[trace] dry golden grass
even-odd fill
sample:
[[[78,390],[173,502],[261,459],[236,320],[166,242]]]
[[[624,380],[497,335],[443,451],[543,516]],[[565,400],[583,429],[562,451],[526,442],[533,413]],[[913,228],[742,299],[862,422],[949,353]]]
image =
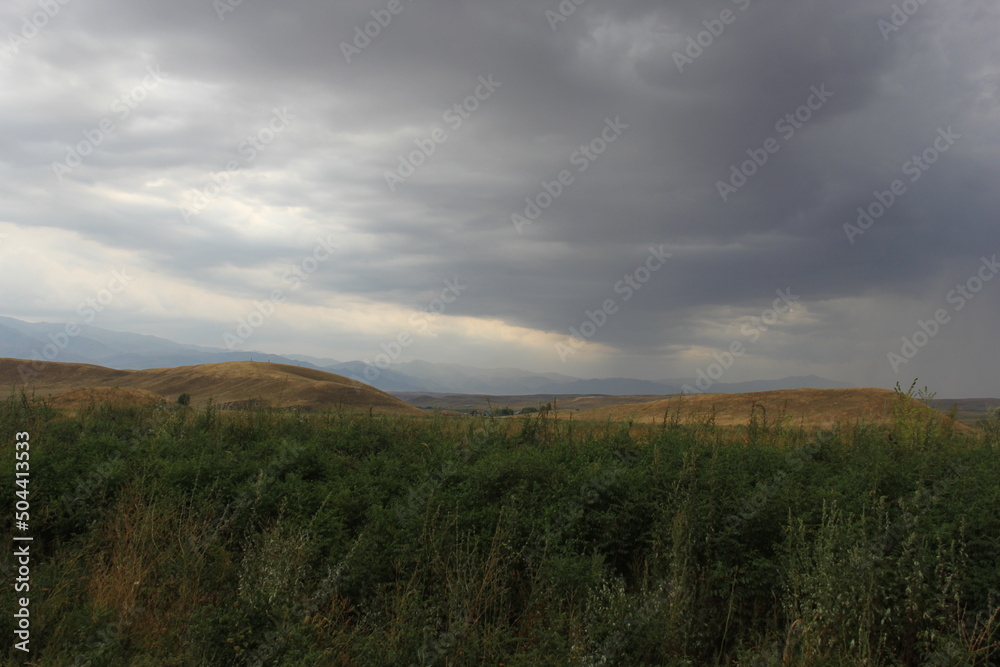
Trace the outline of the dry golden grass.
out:
[[[116,387],[88,387],[63,392],[54,396],[48,403],[52,407],[70,413],[94,404],[110,404],[116,406],[129,406],[152,407],[165,402],[164,397],[143,389]]]
[[[106,640],[115,637],[149,651],[166,650],[175,642],[182,641],[191,613],[211,595],[200,575],[204,574],[204,554],[192,549],[190,535],[214,522],[212,517],[165,512],[157,507],[133,485],[126,489],[113,511],[108,513],[94,542],[87,591],[95,612],[105,614],[110,623],[98,639]]]
[[[661,399],[663,395],[643,395],[621,396],[595,395],[567,395],[545,394],[515,395],[443,394],[433,395],[419,392],[394,392],[399,397],[414,406],[456,411],[473,409],[485,411],[496,408],[507,407],[517,410],[527,407],[536,407],[549,403],[561,409],[582,410],[613,405],[643,403]]]
[[[599,421],[631,419],[637,423],[658,423],[666,419],[675,419],[682,423],[704,423],[714,418],[714,423],[719,426],[736,426],[749,424],[752,410],[758,422],[766,418],[768,425],[784,419],[787,426],[809,428],[830,428],[836,424],[849,425],[859,423],[887,425],[893,422],[896,393],[890,390],[868,388],[864,389],[802,389],[732,394],[686,394],[644,403],[601,407],[573,413],[573,419]],[[922,407],[928,414],[937,413],[932,408]]]
[[[356,409],[372,409],[380,413],[419,415],[421,411],[390,395],[363,383],[338,375],[308,368],[262,362],[232,362],[140,371],[115,370],[93,365],[49,362],[43,365],[25,381],[18,370],[30,363],[15,359],[0,359],[0,397],[22,388],[41,397],[86,389],[92,392],[100,388],[112,399],[116,396],[111,388],[140,390],[172,402],[182,393],[190,393],[192,406],[202,406],[211,399],[221,406],[237,407],[251,401],[256,405],[277,408],[296,407],[311,410]],[[85,393],[54,399],[65,401],[70,408],[89,398]],[[147,394],[134,394],[133,398],[141,403],[150,399]],[[125,393],[117,396],[125,400]]]

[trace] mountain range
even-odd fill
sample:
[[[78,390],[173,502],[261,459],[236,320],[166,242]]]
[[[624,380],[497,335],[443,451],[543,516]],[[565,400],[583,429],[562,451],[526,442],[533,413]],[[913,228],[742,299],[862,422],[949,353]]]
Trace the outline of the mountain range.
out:
[[[364,382],[382,391],[499,395],[665,395],[682,393],[682,385],[695,383],[691,377],[653,381],[625,378],[599,378],[583,379],[557,373],[540,373],[511,368],[487,369],[452,363],[435,363],[418,360],[398,363],[376,372],[362,361],[347,361],[297,354],[278,355],[254,351],[231,351],[226,349],[182,344],[155,336],[113,331],[93,326],[52,323],[31,323],[0,315],[0,357],[29,360],[34,362],[51,361],[93,364],[115,369],[140,370],[239,361],[265,361],[323,370]],[[848,388],[852,385],[811,375],[737,383],[715,383],[711,388],[717,393],[734,393],[791,389],[827,389]]]

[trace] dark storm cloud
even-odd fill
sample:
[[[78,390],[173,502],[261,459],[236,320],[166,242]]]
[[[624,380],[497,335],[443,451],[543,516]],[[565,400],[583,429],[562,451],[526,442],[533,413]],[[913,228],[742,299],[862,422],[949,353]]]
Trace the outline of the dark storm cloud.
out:
[[[885,31],[895,3],[744,0],[669,2],[589,0],[558,22],[559,2],[316,2],[215,4],[206,0],[167,3],[70,2],[2,66],[6,87],[19,101],[5,101],[0,146],[6,220],[18,224],[71,230],[107,247],[132,252],[147,267],[243,297],[265,288],[323,237],[336,238],[337,252],[310,281],[309,304],[347,295],[418,308],[444,278],[460,276],[470,288],[449,314],[494,319],[540,331],[565,333],[644,261],[649,247],[664,244],[674,256],[593,339],[633,355],[655,355],[692,345],[723,346],[736,319],[766,308],[779,287],[799,292],[810,319],[783,324],[798,337],[785,354],[835,364],[830,351],[852,357],[838,337],[848,313],[828,303],[851,300],[933,299],[980,254],[998,251],[996,227],[998,48],[994,37],[1000,10],[984,2],[926,2],[896,30]],[[50,164],[110,113],[112,101],[139,85],[148,66],[163,68],[164,80],[80,167],[58,182]],[[853,244],[843,228],[896,179],[905,179],[907,191]],[[177,211],[235,159],[241,164],[220,197],[186,223]],[[948,127],[961,138],[913,183],[901,170]],[[566,169],[573,180],[520,234],[511,221]],[[780,148],[723,202],[718,187],[771,138]],[[295,118],[249,161],[240,147],[264,128],[277,107]],[[417,141],[435,148],[414,174],[388,187],[385,176],[418,148]],[[594,159],[580,159],[580,148],[600,138],[609,121],[625,129]],[[868,324],[857,333],[858,342],[880,351],[892,326]],[[13,29],[38,6],[24,1],[6,9],[5,25]],[[108,189],[144,193],[136,202],[108,199]],[[436,128],[448,135],[442,144],[429,139]],[[52,193],[44,202],[24,194],[40,191]],[[807,122],[793,119],[811,101]]]

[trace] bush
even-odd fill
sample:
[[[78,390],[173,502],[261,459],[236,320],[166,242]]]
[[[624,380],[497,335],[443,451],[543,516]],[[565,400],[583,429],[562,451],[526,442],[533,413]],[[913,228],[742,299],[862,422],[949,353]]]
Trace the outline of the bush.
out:
[[[554,418],[545,412],[523,419],[370,416],[347,413],[306,415],[237,410],[90,410],[75,417],[54,415],[23,396],[0,403],[0,427],[33,432],[31,514],[39,551],[32,551],[33,659],[40,664],[69,664],[80,658],[102,664],[560,664],[837,665],[994,664],[1000,627],[1000,513],[1000,450],[930,429],[903,392],[894,445],[885,430],[872,427],[813,434],[758,424],[754,432],[703,425],[590,424]],[[0,496],[14,497],[13,475],[0,476]],[[13,447],[0,448],[0,464],[13,471]],[[12,596],[0,596],[0,616],[14,613]],[[2,664],[22,664],[20,655],[0,653]]]

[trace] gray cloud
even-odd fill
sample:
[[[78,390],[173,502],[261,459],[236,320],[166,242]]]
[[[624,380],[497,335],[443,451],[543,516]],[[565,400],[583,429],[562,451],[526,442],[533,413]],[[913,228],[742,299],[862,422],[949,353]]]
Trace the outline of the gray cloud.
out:
[[[27,267],[7,260],[13,242],[57,262],[49,233],[81,238],[88,266],[128,262],[149,272],[163,290],[193,289],[222,305],[288,286],[281,276],[325,237],[336,239],[336,250],[293,298],[309,321],[276,323],[268,345],[346,358],[397,334],[396,324],[338,324],[326,337],[324,313],[349,302],[400,310],[423,308],[445,278],[461,277],[470,287],[441,321],[451,328],[410,351],[418,358],[539,367],[582,374],[598,369],[653,378],[687,375],[738,336],[741,320],[767,308],[776,289],[789,287],[802,298],[798,309],[761,339],[731,378],[813,372],[860,384],[893,385],[887,354],[986,256],[1000,251],[997,231],[999,8],[983,1],[928,2],[886,39],[878,24],[892,15],[894,2],[669,2],[589,0],[553,30],[545,13],[560,3],[410,2],[346,61],[343,47],[390,2],[291,2],[279,6],[246,0],[219,19],[211,1],[135,2],[69,2],[15,52],[1,40],[0,193],[4,285],[19,284]],[[903,370],[955,394],[999,392],[992,339],[980,332],[1000,325],[998,280]],[[663,243],[674,255],[592,338],[601,350],[562,365],[551,345],[607,298],[619,298],[614,286]],[[127,324],[153,334],[166,323],[186,342],[214,345],[228,321],[215,321],[202,310],[168,315],[122,306],[97,325]],[[72,289],[64,296],[23,298],[5,289],[0,310],[17,317],[72,315]],[[898,178],[907,191],[852,245],[843,227]],[[724,202],[716,186],[772,137],[781,147]],[[902,169],[948,126],[962,137],[913,183]],[[520,235],[511,220],[566,169],[574,179]],[[385,177],[437,129],[448,137],[391,193]],[[115,127],[61,182],[52,168],[108,117]],[[733,20],[680,72],[674,57],[726,9]],[[822,86],[834,94],[789,137],[775,126]],[[179,211],[199,190],[206,192],[232,160],[240,164],[218,196],[186,223]],[[598,138],[609,118],[629,126],[581,171],[580,148]],[[0,10],[1,33],[18,33],[40,5],[17,1]],[[263,132],[277,107],[295,118],[250,158],[244,141]],[[473,321],[502,322],[527,338],[491,343],[474,332]],[[501,84],[464,117],[448,111],[475,94],[482,76]],[[148,74],[147,66],[161,68],[163,81],[122,107]]]

